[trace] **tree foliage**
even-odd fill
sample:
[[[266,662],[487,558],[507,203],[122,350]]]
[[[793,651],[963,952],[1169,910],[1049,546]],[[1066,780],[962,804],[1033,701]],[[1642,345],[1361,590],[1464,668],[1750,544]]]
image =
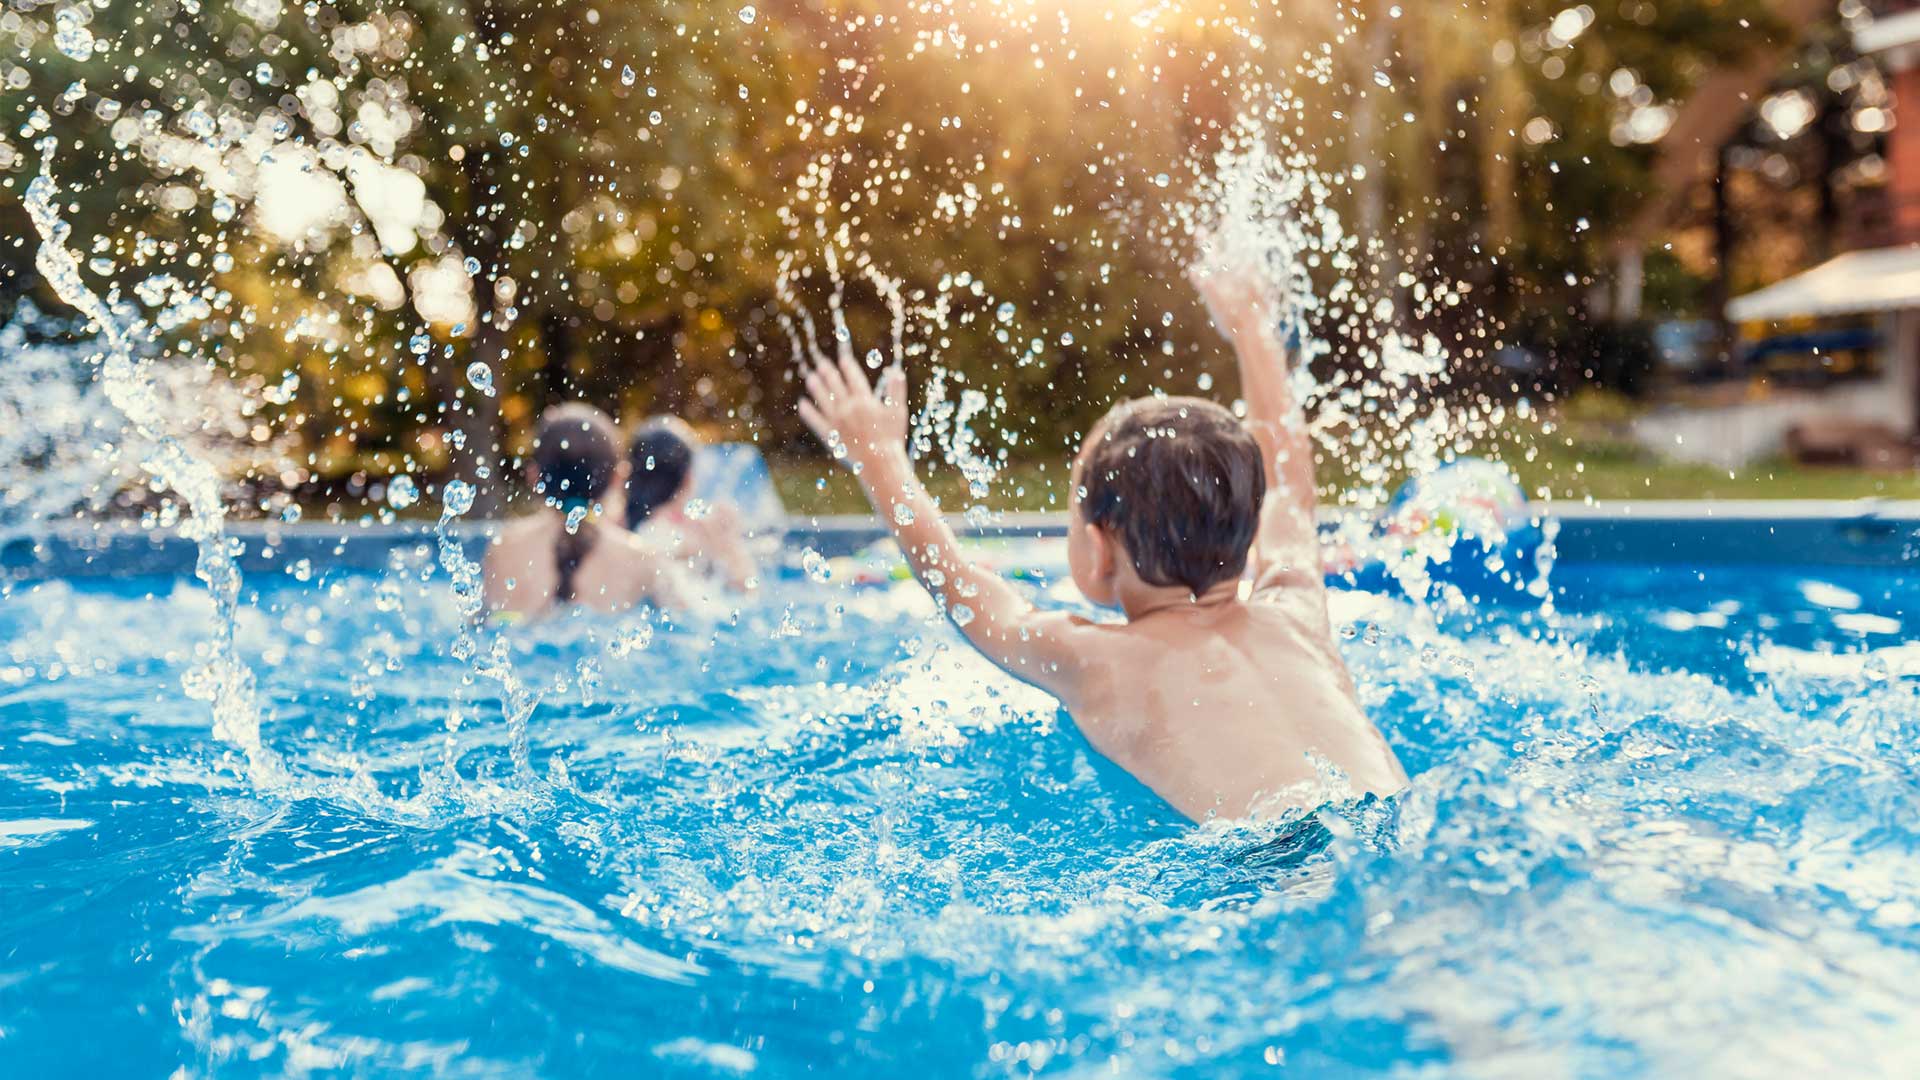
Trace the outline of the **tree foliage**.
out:
[[[14,202],[51,136],[51,160],[100,286],[128,298],[167,275],[206,312],[163,347],[171,363],[212,363],[264,394],[303,450],[293,485],[403,472],[499,481],[542,406],[585,397],[632,419],[659,410],[788,450],[801,447],[778,282],[785,268],[808,303],[828,289],[820,252],[837,243],[920,295],[958,298],[922,354],[988,399],[990,449],[1046,457],[1119,396],[1207,385],[1226,368],[1180,277],[1186,242],[1164,223],[1253,87],[1297,99],[1301,142],[1351,181],[1333,194],[1349,225],[1374,241],[1363,275],[1402,300],[1390,317],[1437,327],[1462,365],[1497,346],[1502,326],[1534,308],[1574,302],[1604,261],[1606,229],[1630,208],[1663,110],[1701,75],[1772,33],[1761,0],[1583,5],[1487,0],[1432,5],[1197,3],[1180,6],[1010,3],[1005,0],[774,0],[752,7],[681,0],[441,0],[388,3],[162,0],[13,8],[0,23],[9,139],[0,149],[5,296],[32,292],[31,239]],[[889,333],[886,305],[857,283],[846,295],[853,331],[864,341]],[[1464,310],[1420,303],[1429,282],[1465,282],[1477,290]]]

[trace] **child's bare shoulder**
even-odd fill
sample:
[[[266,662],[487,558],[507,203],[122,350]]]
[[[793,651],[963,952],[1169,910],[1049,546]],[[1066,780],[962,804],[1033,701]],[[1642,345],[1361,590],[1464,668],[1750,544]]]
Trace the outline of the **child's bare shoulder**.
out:
[[[486,552],[486,561],[491,566],[501,566],[526,562],[538,545],[542,523],[536,518],[527,517],[509,520],[501,524]]]
[[[495,540],[495,544],[510,544],[524,542],[543,531],[547,523],[538,516],[524,516],[510,519],[500,524]]]
[[[657,542],[644,535],[624,529],[611,528],[606,531],[610,534],[608,546],[610,551],[629,564],[652,565],[665,557],[665,553]]]

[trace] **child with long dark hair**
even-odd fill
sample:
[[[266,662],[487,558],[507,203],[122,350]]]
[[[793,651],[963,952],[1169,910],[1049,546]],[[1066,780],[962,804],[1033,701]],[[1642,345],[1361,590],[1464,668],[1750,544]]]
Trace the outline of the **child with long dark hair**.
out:
[[[485,599],[493,612],[523,617],[542,615],[557,607],[574,605],[603,612],[618,612],[648,601],[662,606],[680,606],[682,599],[673,570],[658,551],[624,529],[608,528],[600,519],[624,486],[628,471],[617,426],[603,412],[585,404],[573,403],[551,408],[542,415],[528,467],[528,478],[543,504],[540,510],[506,524],[485,558]]]
[[[748,589],[754,584],[756,562],[746,543],[737,509],[725,501],[694,506],[694,466],[701,443],[698,435],[678,417],[655,417],[639,425],[629,443],[625,486],[627,526],[699,574],[718,577],[734,589]]]

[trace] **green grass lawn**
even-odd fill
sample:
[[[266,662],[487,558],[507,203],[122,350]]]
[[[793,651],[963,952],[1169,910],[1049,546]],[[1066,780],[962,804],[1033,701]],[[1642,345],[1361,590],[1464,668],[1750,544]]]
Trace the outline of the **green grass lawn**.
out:
[[[1738,471],[1664,461],[1637,446],[1600,437],[1574,437],[1527,427],[1510,429],[1478,452],[1513,465],[1528,493],[1538,498],[1543,488],[1553,500],[1578,502],[1659,499],[1920,499],[1920,472],[1802,466],[1783,460],[1761,462]],[[864,513],[869,509],[854,477],[820,459],[774,461],[773,470],[780,493],[790,510],[799,514]],[[986,502],[990,509],[1005,511],[1045,511],[1065,508],[1066,462],[1019,462],[1006,467]],[[929,474],[929,486],[946,507],[957,509],[970,505],[963,479],[952,469],[938,469]],[[1322,469],[1322,497],[1330,502],[1353,482],[1351,472],[1337,464]]]
[[[1640,447],[1604,435],[1596,424],[1547,432],[1538,425],[1513,425],[1474,451],[1513,465],[1530,497],[1573,503],[1663,499],[1718,500],[1779,499],[1846,500],[1872,498],[1920,500],[1920,472],[1805,466],[1782,460],[1763,461],[1729,475],[1728,470],[1664,461]],[[774,459],[770,464],[782,501],[796,515],[864,514],[870,510],[854,476],[821,457]],[[1062,511],[1066,506],[1066,460],[1014,462],[1003,468],[984,503],[994,511]],[[973,505],[963,478],[949,466],[923,471],[930,488],[943,505],[956,512]],[[1357,485],[1352,463],[1337,461],[1321,465],[1321,497],[1328,504]],[[306,508],[314,519],[351,519],[383,508],[349,499],[314,503]],[[407,519],[432,520],[438,513],[437,500],[428,498],[399,515]],[[1388,486],[1396,486],[1404,477],[1391,476]],[[523,493],[514,512],[526,509]]]

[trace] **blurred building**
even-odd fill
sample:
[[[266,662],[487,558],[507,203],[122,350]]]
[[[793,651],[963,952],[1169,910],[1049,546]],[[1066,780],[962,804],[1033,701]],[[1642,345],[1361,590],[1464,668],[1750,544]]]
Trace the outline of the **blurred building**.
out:
[[[1911,122],[1920,111],[1920,0],[1883,0],[1874,19],[1855,32],[1855,47],[1863,54],[1877,57],[1894,93],[1896,118],[1904,108],[1910,122],[1890,132],[1885,153],[1889,175],[1879,222],[1885,233],[1883,244],[1920,244],[1920,123]]]
[[[1875,58],[1889,83],[1894,123],[1885,140],[1885,185],[1845,237],[1857,247],[1802,273],[1728,302],[1725,314],[1734,322],[1769,324],[1850,318],[1869,322],[1878,359],[1872,376],[1818,390],[1775,390],[1708,410],[1672,410],[1646,418],[1639,433],[1645,442],[1688,458],[1732,466],[1784,448],[1800,457],[1887,466],[1911,466],[1920,425],[1920,0],[1882,0],[1854,30],[1855,49]]]

